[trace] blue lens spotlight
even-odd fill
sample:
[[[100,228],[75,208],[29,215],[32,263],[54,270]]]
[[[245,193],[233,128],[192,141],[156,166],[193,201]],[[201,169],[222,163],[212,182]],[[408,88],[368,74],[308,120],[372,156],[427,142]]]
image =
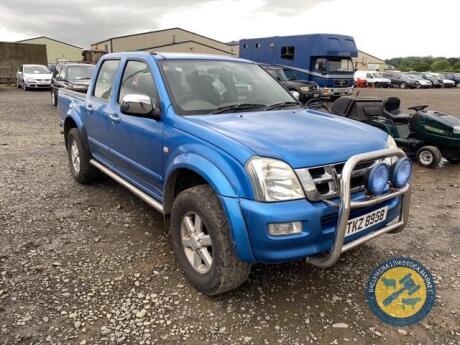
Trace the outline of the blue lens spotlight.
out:
[[[409,181],[412,175],[412,163],[406,156],[405,158],[399,159],[394,165],[392,169],[392,177],[391,181],[394,187],[399,188],[401,188],[405,186]]]
[[[386,191],[389,179],[390,171],[389,167],[385,162],[380,162],[373,167],[369,172],[367,178],[367,187],[370,192],[375,195],[381,195]]]

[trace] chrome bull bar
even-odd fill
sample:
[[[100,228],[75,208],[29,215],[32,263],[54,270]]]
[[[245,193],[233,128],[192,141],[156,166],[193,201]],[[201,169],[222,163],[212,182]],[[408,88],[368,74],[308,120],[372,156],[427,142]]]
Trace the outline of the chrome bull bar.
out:
[[[351,182],[352,172],[357,164],[361,162],[386,158],[395,156],[401,158],[406,156],[402,150],[395,148],[389,148],[383,150],[375,151],[356,155],[347,160],[343,168],[340,180],[340,201],[337,225],[335,236],[331,250],[328,254],[308,257],[307,262],[319,267],[325,268],[333,266],[339,259],[342,253],[383,234],[390,232],[399,232],[403,230],[407,223],[409,213],[410,197],[410,185],[408,184],[400,189],[396,189],[392,188],[389,193],[381,196],[373,196],[363,201],[351,201]],[[381,229],[363,236],[351,242],[344,244],[344,238],[351,210],[374,205],[399,196],[401,197],[401,202],[399,219]]]

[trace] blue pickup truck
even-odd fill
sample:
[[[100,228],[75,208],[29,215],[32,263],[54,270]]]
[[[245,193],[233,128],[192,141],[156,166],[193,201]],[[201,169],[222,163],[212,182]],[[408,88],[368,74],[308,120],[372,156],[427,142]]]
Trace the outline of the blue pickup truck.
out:
[[[401,231],[406,225],[410,200],[411,163],[396,146],[392,137],[373,127],[333,115],[306,109],[268,73],[255,63],[242,59],[207,55],[130,52],[103,55],[96,67],[86,95],[62,88],[59,92],[58,110],[72,175],[78,183],[91,183],[101,171],[114,179],[170,219],[170,232],[177,261],[191,285],[204,294],[215,295],[236,288],[245,281],[253,263],[275,263],[303,259],[316,266],[327,267],[334,265],[343,252],[385,233]]]

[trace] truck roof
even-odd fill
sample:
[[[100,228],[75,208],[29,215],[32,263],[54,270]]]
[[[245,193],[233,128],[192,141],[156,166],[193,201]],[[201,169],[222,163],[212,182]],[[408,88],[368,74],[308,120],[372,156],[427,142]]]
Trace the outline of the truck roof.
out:
[[[134,57],[140,57],[151,56],[157,60],[195,60],[208,60],[229,61],[238,62],[255,63],[249,60],[235,57],[227,56],[206,54],[186,53],[153,52],[138,51],[137,52],[129,52],[111,53],[104,55],[104,58],[117,57],[127,57],[125,56]]]

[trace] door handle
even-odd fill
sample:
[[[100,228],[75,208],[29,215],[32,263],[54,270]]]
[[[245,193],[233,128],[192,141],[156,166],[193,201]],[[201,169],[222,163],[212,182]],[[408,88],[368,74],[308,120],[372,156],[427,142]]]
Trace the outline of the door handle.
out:
[[[87,104],[89,105],[86,105],[86,110],[90,113],[92,113],[94,110],[92,105],[91,104]]]
[[[118,123],[122,120],[121,119],[118,115],[114,114],[109,114],[109,116],[112,121],[112,122],[117,123]]]

